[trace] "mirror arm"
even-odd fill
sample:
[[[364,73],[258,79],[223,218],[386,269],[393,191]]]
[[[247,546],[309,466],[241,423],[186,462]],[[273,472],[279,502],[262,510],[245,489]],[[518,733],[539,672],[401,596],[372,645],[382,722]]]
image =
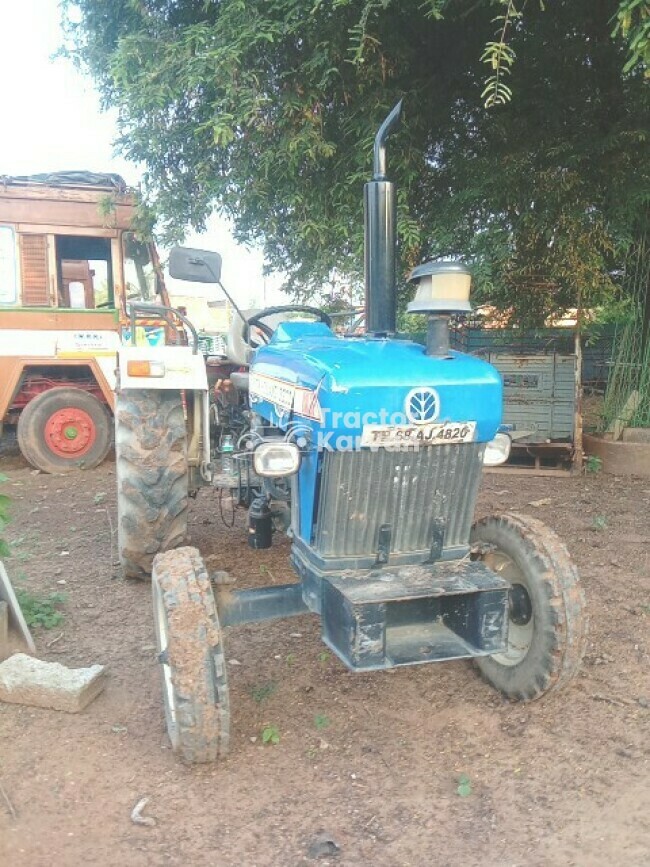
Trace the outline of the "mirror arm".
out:
[[[241,319],[244,324],[247,324],[247,321],[241,310],[237,305],[220,280],[216,280],[217,283],[226,297],[229,302],[232,306]]]

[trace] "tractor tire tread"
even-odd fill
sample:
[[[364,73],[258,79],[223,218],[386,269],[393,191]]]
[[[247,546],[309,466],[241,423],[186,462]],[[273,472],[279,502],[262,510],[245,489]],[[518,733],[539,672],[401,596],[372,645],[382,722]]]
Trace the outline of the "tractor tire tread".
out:
[[[484,517],[472,527],[472,543],[481,533],[499,537],[505,534],[516,534],[525,552],[530,570],[536,575],[546,597],[549,613],[544,624],[544,633],[540,641],[543,650],[532,675],[518,683],[516,676],[508,687],[495,678],[495,664],[489,656],[476,661],[483,677],[511,698],[524,701],[534,700],[563,687],[573,679],[580,666],[587,645],[588,620],[585,595],[575,566],[566,547],[555,532],[536,518],[520,513],[508,513]]]
[[[115,440],[118,493],[118,542],[120,559],[125,577],[144,579],[151,573],[153,555],[177,547],[187,540],[188,485],[188,470],[185,421],[180,392],[118,391],[115,410]]]
[[[168,728],[174,749],[187,764],[211,763],[227,755],[229,743],[230,710],[226,666],[218,615],[209,577],[198,550],[192,547],[184,547],[155,556],[152,578],[162,594],[167,620],[167,658],[170,669],[176,709],[176,724],[170,725],[168,716]]]

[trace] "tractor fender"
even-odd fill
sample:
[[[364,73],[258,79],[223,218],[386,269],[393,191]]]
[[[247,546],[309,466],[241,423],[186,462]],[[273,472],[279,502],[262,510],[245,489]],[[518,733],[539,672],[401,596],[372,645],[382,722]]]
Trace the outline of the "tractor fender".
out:
[[[118,352],[119,390],[141,390],[208,391],[208,383],[204,355],[193,352],[191,347],[179,346],[138,346],[122,345]]]

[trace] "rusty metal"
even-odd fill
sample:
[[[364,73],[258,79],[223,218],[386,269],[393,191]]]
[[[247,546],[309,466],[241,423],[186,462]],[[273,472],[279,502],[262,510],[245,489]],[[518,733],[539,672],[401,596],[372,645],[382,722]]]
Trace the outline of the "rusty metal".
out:
[[[370,571],[362,575],[344,575],[323,579],[322,625],[324,641],[350,669],[358,671],[493,654],[505,649],[507,642],[508,583],[482,564],[465,559],[457,561]]]

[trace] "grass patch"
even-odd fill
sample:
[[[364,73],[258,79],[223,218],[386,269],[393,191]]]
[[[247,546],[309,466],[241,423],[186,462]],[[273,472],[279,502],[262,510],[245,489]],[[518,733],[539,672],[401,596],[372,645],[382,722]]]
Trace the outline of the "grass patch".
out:
[[[606,516],[602,515],[598,515],[593,518],[592,522],[591,529],[598,532],[604,531],[608,526],[608,522]]]
[[[586,457],[584,466],[587,473],[597,474],[602,471],[602,459],[596,456],[591,455]]]
[[[66,601],[66,595],[61,593],[52,593],[44,597],[39,597],[23,589],[16,589],[16,597],[25,618],[26,623],[30,626],[40,626],[46,629],[51,629],[59,625],[64,620],[64,613],[57,608]]]
[[[276,684],[272,682],[268,682],[251,688],[251,694],[255,702],[259,704],[270,698],[276,690]]]

